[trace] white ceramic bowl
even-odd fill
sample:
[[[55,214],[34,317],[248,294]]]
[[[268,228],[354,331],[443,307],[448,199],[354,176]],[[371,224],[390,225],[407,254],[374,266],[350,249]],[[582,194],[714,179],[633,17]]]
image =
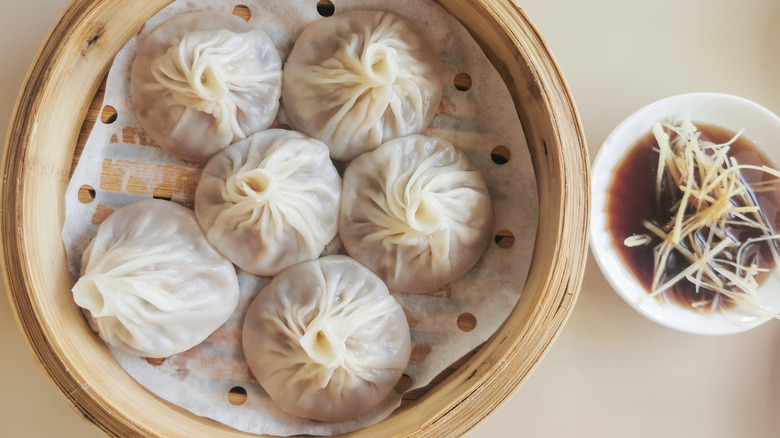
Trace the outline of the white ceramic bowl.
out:
[[[672,119],[677,121],[686,116],[692,121],[719,126],[734,132],[744,129],[743,136],[750,140],[776,164],[780,162],[780,118],[762,106],[740,97],[716,93],[694,93],[670,97],[651,104],[632,114],[614,129],[603,144],[594,161],[592,172],[591,248],[602,271],[612,286],[625,301],[643,315],[656,322],[675,329],[692,333],[713,335],[737,333],[757,326],[772,318],[765,315],[757,315],[753,309],[746,306],[737,306],[711,316],[700,314],[673,304],[664,304],[655,299],[645,299],[648,293],[627,268],[614,247],[623,243],[613,241],[607,229],[606,207],[607,203],[607,191],[615,169],[629,150],[638,140],[649,132],[654,122]],[[780,269],[775,269],[759,290],[757,302],[775,312],[780,312]]]

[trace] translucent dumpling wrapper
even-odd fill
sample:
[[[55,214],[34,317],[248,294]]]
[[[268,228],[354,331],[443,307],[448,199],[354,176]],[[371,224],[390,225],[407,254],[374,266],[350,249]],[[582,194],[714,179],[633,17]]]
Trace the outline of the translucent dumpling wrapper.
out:
[[[151,199],[133,203],[117,210],[103,222],[82,257],[82,274],[72,289],[74,300],[82,309],[90,325],[105,342],[130,354],[156,358],[167,357],[190,349],[203,341],[229,318],[239,302],[239,286],[234,266],[208,243],[191,210],[169,201]]]
[[[368,267],[383,279],[392,291],[414,294],[429,293],[464,275],[475,265],[488,245],[493,229],[493,212],[491,199],[482,175],[465,154],[443,139],[418,135],[413,135],[389,141],[373,151],[362,155],[351,162],[344,173],[344,178],[339,233],[348,254]]]
[[[320,139],[330,146],[333,159],[347,161],[363,152],[373,150],[385,141],[398,137],[422,132],[429,124],[437,111],[442,95],[442,65],[434,48],[411,23],[393,14],[377,11],[349,11],[316,21],[305,29],[297,41],[285,65],[283,93],[282,97],[287,115],[295,128]]]
[[[261,291],[251,304],[245,318],[242,339],[246,359],[254,376],[281,409],[296,416],[323,421],[344,421],[359,417],[383,401],[393,389],[408,364],[411,348],[409,327],[403,310],[379,278],[359,263],[346,256],[329,256],[289,267],[273,278]]]
[[[273,129],[255,134],[230,146],[210,159],[204,169],[195,194],[195,207],[196,215],[210,242],[239,267],[254,274],[270,276],[293,264],[318,257],[337,233],[341,186],[341,178],[329,157],[327,145],[318,140],[294,131]]]
[[[271,125],[278,111],[282,76],[280,57],[274,44],[264,31],[231,14],[209,11],[179,15],[165,22],[146,36],[139,46],[131,73],[131,89],[133,104],[138,120],[152,139],[171,154],[183,159],[201,162],[228,145]]]

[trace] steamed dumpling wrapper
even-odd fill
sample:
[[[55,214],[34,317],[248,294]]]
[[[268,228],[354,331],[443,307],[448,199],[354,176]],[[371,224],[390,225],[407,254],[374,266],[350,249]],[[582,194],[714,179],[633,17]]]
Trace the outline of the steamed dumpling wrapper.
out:
[[[360,156],[350,163],[344,174],[339,234],[349,255],[367,266],[384,280],[391,291],[415,294],[428,293],[462,276],[475,265],[488,245],[493,229],[493,212],[491,200],[482,174],[462,152],[443,139],[418,135],[412,135],[387,142],[375,150]]]
[[[170,19],[149,34],[140,44],[131,75],[131,88],[134,107],[140,123],[155,142],[175,156],[192,161],[205,161],[212,155],[228,145],[270,126],[278,111],[282,77],[280,57],[272,41],[263,31],[230,14],[210,11],[186,14]]]
[[[72,289],[75,302],[82,307],[90,325],[105,342],[130,354],[154,358],[165,357],[188,350],[203,341],[229,318],[238,303],[239,288],[235,267],[207,242],[191,210],[169,201],[150,199],[130,204],[115,211],[100,225],[97,234],[83,254],[82,275]]]
[[[389,293],[382,281],[362,265],[346,256],[328,256],[319,259],[298,264],[281,272],[263,288],[247,310],[242,338],[244,352],[251,371],[269,395],[281,409],[296,416],[323,421],[345,421],[359,417],[380,403],[393,389],[408,364],[411,352],[411,344],[409,328],[403,309]]]
[[[341,178],[329,157],[328,147],[318,140],[294,131],[273,129],[257,133],[228,147],[210,159],[203,171],[195,195],[195,209],[196,215],[210,242],[239,267],[254,274],[270,276],[293,264],[318,257],[337,233],[341,186]]]
[[[387,140],[401,136],[422,132],[432,120],[438,108],[442,93],[442,66],[437,54],[431,45],[411,23],[393,14],[377,11],[349,11],[316,21],[305,29],[298,39],[285,65],[282,97],[287,115],[295,128],[322,140],[331,148],[331,157],[337,160],[348,161],[363,152],[373,150]]]

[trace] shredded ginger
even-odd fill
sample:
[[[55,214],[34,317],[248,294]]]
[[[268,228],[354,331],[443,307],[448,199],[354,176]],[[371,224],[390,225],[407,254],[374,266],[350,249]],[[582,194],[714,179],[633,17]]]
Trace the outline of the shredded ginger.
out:
[[[768,244],[776,266],[780,266],[778,252],[774,241],[780,239],[780,234],[774,234],[751,193],[768,187],[749,187],[742,177],[741,170],[748,169],[759,170],[780,179],[780,172],[766,166],[742,165],[726,154],[740,133],[723,145],[701,140],[700,133],[690,121],[686,120],[678,125],[667,123],[655,123],[651,129],[658,144],[659,160],[656,178],[657,198],[659,205],[664,184],[671,185],[682,194],[672,208],[670,222],[660,227],[646,220],[642,223],[651,234],[662,240],[654,249],[654,270],[651,291],[647,298],[654,297],[663,301],[662,294],[684,279],[694,284],[697,293],[704,289],[716,292],[715,298],[710,303],[705,300],[692,303],[693,308],[713,312],[727,299],[735,303],[751,306],[761,313],[779,316],[753,303],[759,284],[759,274],[768,270],[746,260],[745,249],[750,245],[760,242]],[[667,264],[672,251],[677,251],[691,264],[670,279],[663,279]],[[758,236],[741,242],[733,240],[727,231],[734,226],[759,230]],[[625,243],[628,247],[649,241],[649,235],[628,237]]]

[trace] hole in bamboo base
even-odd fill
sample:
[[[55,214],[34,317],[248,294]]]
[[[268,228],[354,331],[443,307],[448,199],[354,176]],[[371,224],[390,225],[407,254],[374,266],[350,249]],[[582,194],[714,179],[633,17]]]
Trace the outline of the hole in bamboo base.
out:
[[[509,248],[514,244],[515,238],[512,232],[505,230],[499,230],[495,237],[495,242],[499,247],[504,249]]]
[[[147,363],[148,363],[153,366],[158,366],[162,365],[165,361],[165,358],[146,358]]]
[[[78,192],[78,198],[80,202],[86,204],[92,202],[96,196],[96,192],[94,188],[88,185],[83,185]]]
[[[317,10],[320,15],[324,17],[328,17],[332,16],[335,12],[335,6],[332,1],[328,0],[319,0],[317,4]]]
[[[472,86],[472,79],[470,75],[466,73],[460,73],[455,76],[454,81],[454,85],[457,90],[461,91],[465,91],[469,90]]]
[[[250,9],[245,5],[238,5],[233,9],[232,14],[241,18],[245,20],[245,21],[249,21],[252,15]]]
[[[106,124],[110,124],[114,123],[117,119],[117,111],[114,107],[110,105],[106,105],[103,109],[101,113],[101,119],[102,123]]]
[[[491,152],[491,158],[494,163],[501,165],[506,164],[509,160],[511,156],[511,151],[505,146],[501,145],[495,147]]]
[[[477,325],[477,321],[476,317],[472,314],[468,312],[464,312],[458,316],[457,320],[457,324],[459,329],[464,332],[469,332],[473,330]]]
[[[229,402],[233,405],[241,405],[245,403],[247,399],[247,391],[243,387],[237,386],[230,389],[228,394],[228,398]]]

